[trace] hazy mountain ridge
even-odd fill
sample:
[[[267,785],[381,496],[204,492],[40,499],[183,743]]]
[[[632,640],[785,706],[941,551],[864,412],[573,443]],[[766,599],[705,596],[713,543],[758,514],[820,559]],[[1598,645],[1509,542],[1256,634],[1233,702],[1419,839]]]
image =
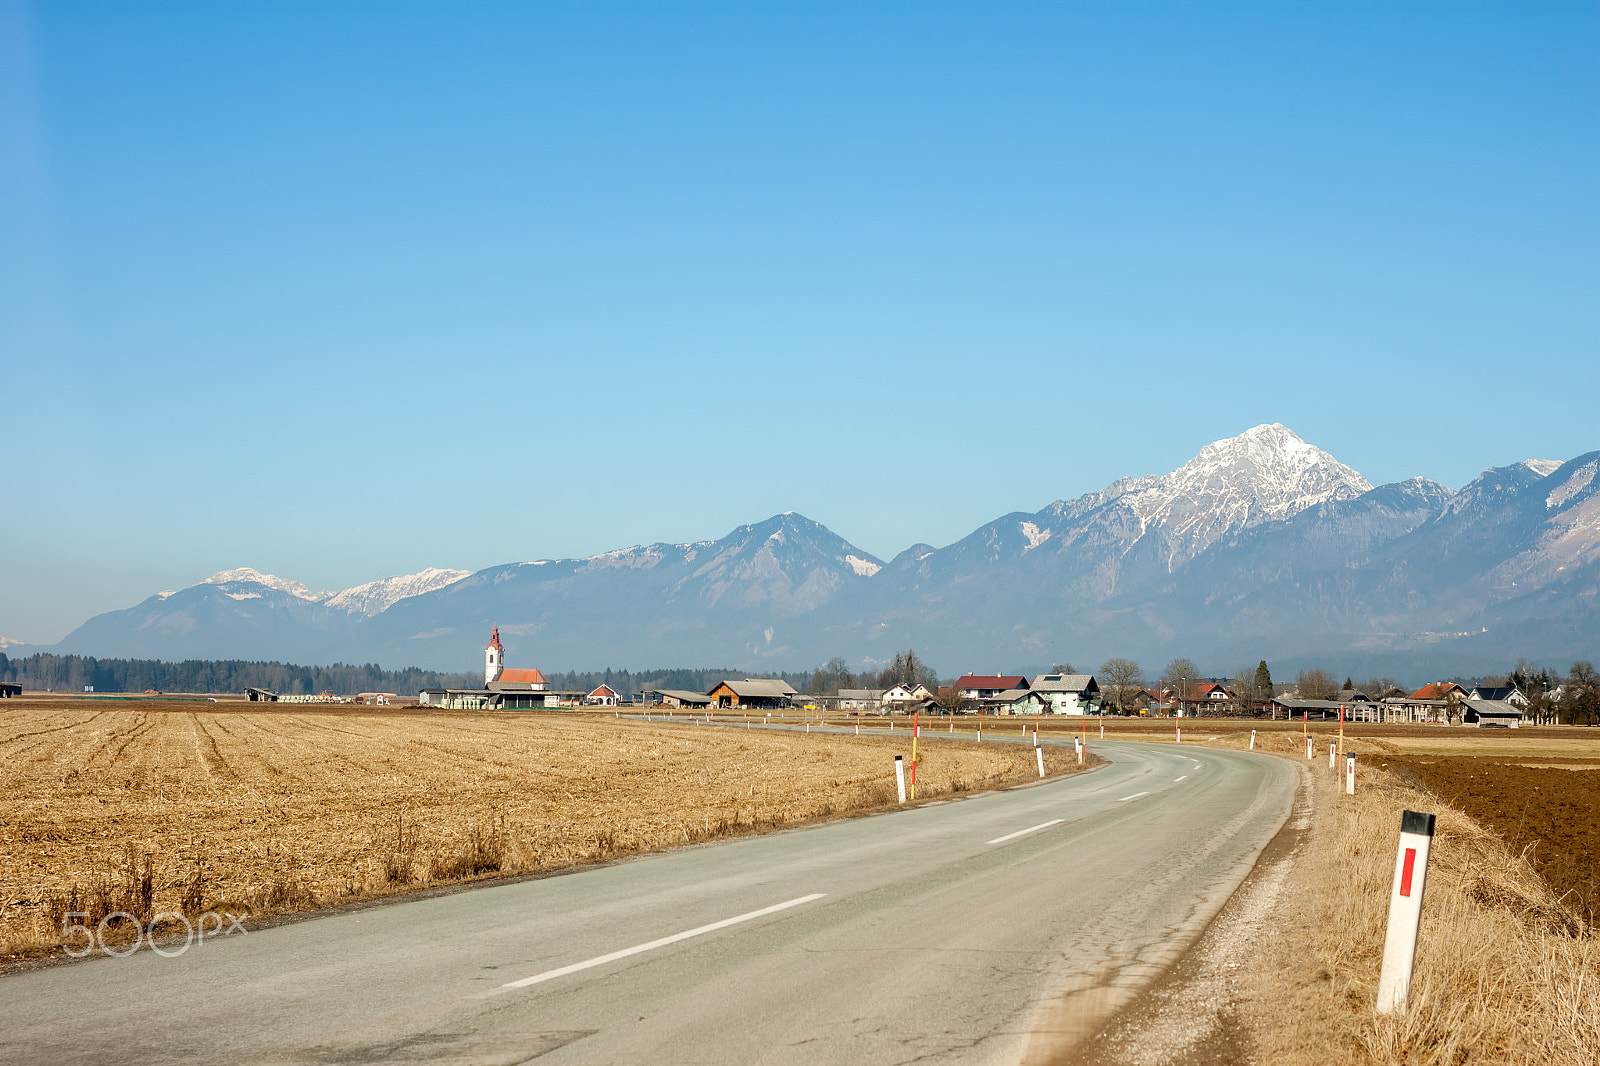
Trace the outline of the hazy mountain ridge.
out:
[[[1600,452],[1561,463],[1534,459],[1487,471],[1458,492],[1421,477],[1378,487],[1279,424],[1213,443],[1172,473],[1120,480],[1103,490],[997,519],[942,549],[918,543],[885,564],[814,521],[791,512],[737,528],[716,541],[642,545],[585,558],[506,564],[471,573],[435,569],[330,593],[245,568],[89,621],[55,649],[119,655],[338,659],[458,669],[477,660],[488,627],[499,622],[513,662],[582,668],[650,661],[732,661],[798,668],[838,655],[882,658],[911,645],[943,669],[1020,668],[1127,653],[1150,662],[1185,653],[1224,669],[1252,656],[1437,654],[1446,646],[1479,656],[1562,655],[1595,641],[1600,562]]]

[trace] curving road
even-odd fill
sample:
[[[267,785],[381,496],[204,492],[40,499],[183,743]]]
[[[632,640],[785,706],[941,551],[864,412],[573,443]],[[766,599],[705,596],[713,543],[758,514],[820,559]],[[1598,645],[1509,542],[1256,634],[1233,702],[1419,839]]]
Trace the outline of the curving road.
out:
[[[565,875],[361,910],[210,941],[174,959],[148,952],[21,973],[0,980],[0,1062],[442,1063],[855,1063],[1048,1061],[1092,1029],[1128,993],[1165,966],[1223,903],[1289,813],[1298,777],[1289,762],[1242,752],[1106,741],[1091,747],[1112,762],[1094,772],[968,799],[657,855]]]

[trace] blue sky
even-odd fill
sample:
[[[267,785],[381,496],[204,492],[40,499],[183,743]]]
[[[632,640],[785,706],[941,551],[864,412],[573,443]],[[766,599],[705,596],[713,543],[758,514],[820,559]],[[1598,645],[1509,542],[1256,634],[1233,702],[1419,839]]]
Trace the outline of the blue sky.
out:
[[[781,510],[799,510],[881,557],[921,540],[944,545],[992,518],[1179,465],[1209,441],[1278,420],[1379,483],[1421,474],[1458,486],[1485,468],[1533,456],[1564,459],[1600,446],[1600,6],[1541,4],[100,4],[0,2],[0,447],[3,451],[0,636],[49,643],[94,614],[241,564],[331,588],[420,569],[594,553],[638,542],[711,538]]]

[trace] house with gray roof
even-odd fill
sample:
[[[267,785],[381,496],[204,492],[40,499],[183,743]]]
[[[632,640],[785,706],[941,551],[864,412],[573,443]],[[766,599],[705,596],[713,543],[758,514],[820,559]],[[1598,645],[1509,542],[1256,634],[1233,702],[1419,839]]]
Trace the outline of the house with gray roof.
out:
[[[1041,707],[1045,713],[1068,715],[1082,715],[1094,713],[1093,707],[1101,693],[1093,674],[1041,674],[1034,678],[1029,690],[1038,694]]]
[[[738,680],[724,680],[707,693],[714,707],[730,709],[778,709],[790,706],[798,691],[780,679],[747,679]]]

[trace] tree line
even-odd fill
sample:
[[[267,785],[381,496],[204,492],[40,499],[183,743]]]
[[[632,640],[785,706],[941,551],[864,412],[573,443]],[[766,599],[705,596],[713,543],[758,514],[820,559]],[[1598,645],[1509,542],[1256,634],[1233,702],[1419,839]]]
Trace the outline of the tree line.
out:
[[[25,689],[80,693],[88,685],[101,692],[188,692],[242,693],[251,687],[292,695],[385,691],[411,697],[424,688],[474,688],[482,685],[482,674],[435,672],[412,667],[389,671],[373,663],[318,666],[242,660],[188,660],[177,662],[39,653],[13,660],[0,651],[0,680],[22,684]],[[1545,724],[1600,725],[1600,674],[1591,661],[1579,660],[1563,675],[1522,659],[1509,673],[1469,679],[1447,679],[1470,689],[1475,684],[1517,687],[1529,700],[1528,717]],[[880,668],[867,665],[854,672],[840,656],[810,671],[766,673],[809,695],[830,696],[845,688],[885,690],[899,683],[941,691],[939,675],[910,648]],[[1333,700],[1341,688],[1355,688],[1377,699],[1400,688],[1392,677],[1346,678],[1342,685],[1324,669],[1300,670],[1292,684],[1275,683],[1264,659],[1254,669],[1242,668],[1224,683],[1233,697],[1229,710],[1248,713],[1273,697],[1291,689],[1304,698]],[[605,683],[627,700],[646,690],[671,689],[705,692],[723,679],[748,677],[749,671],[727,668],[671,668],[647,670],[559,671],[546,674],[551,689],[588,692]],[[1105,700],[1121,713],[1135,713],[1148,682],[1138,661],[1119,657],[1103,662],[1096,676]],[[1188,699],[1203,678],[1193,661],[1179,657],[1166,664],[1153,686]],[[1052,673],[1076,673],[1071,664],[1056,664]]]
[[[98,692],[163,692],[241,694],[248,688],[264,689],[285,695],[313,695],[326,692],[342,695],[379,691],[412,697],[425,688],[477,688],[483,685],[483,673],[448,673],[412,668],[385,670],[376,664],[308,666],[289,663],[230,660],[189,660],[178,662],[39,653],[14,660],[0,652],[0,680],[22,684],[23,689],[81,693],[88,685]],[[704,692],[724,679],[749,677],[749,672],[730,668],[671,668],[640,671],[619,670],[550,672],[545,675],[552,690],[589,692],[604,682],[628,700],[645,689],[676,689]],[[806,672],[773,674],[799,690],[810,678]]]
[[[0,652],[0,679],[21,684],[26,689],[81,693],[88,685],[98,692],[127,692],[242,693],[248,688],[261,688],[282,694],[311,695],[328,692],[343,695],[382,690],[412,697],[423,688],[481,686],[482,675],[437,672],[413,668],[386,670],[373,663],[361,665],[337,663],[325,666],[305,666],[291,663],[232,660],[188,660],[177,662],[40,653],[13,660]]]

